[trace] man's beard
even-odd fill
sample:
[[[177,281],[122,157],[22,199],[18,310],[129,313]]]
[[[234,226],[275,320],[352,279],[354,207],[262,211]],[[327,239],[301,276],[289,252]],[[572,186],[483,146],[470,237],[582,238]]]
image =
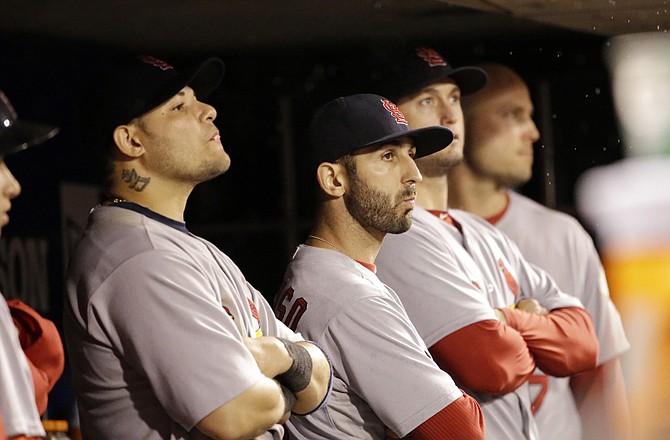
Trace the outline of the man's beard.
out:
[[[395,201],[388,195],[359,180],[354,174],[350,174],[351,191],[344,193],[344,202],[350,214],[365,228],[372,228],[385,233],[399,234],[408,230],[412,222],[412,209],[408,209],[402,213],[398,213],[398,207],[406,198],[414,196],[416,192],[413,185],[398,193]]]

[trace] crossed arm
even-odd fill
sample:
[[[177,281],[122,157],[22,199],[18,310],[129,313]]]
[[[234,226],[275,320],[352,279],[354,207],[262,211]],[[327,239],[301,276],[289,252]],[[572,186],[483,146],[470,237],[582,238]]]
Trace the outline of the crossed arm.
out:
[[[318,347],[310,342],[302,341],[293,343],[284,340],[284,344],[276,337],[246,338],[245,343],[252,353],[262,372],[266,377],[273,378],[287,372],[292,365],[296,362],[287,349],[287,344],[294,344],[304,348],[311,359],[311,375],[303,379],[308,383],[303,389],[295,393],[296,400],[291,412],[298,414],[307,414],[317,409],[327,396],[331,378],[331,369],[330,364],[323,351]],[[283,379],[279,379],[280,384],[284,383]],[[298,374],[310,373],[306,371]]]
[[[548,312],[534,301],[514,309],[497,310],[500,321],[487,320],[474,323],[444,337],[430,348],[431,353],[442,368],[451,373],[458,383],[473,390],[490,394],[505,394],[512,391],[524,383],[538,366],[550,374],[564,376],[578,373],[595,367],[597,359],[598,347],[592,323],[586,311],[575,306]],[[481,348],[474,351],[473,347]]]
[[[302,390],[294,392],[283,385],[276,378],[290,369],[294,363],[294,358],[290,355],[286,345],[276,337],[246,338],[244,342],[254,357],[261,371],[265,377],[241,394],[218,408],[199,422],[196,427],[204,433],[216,439],[226,440],[231,439],[251,439],[266,432],[273,424],[285,422],[292,412],[299,414],[306,414],[318,408],[328,394],[331,377],[331,366],[324,353],[313,344],[307,342],[287,343],[297,345],[305,349],[311,362],[311,369],[301,369],[298,375],[310,375],[297,379],[307,385]]]

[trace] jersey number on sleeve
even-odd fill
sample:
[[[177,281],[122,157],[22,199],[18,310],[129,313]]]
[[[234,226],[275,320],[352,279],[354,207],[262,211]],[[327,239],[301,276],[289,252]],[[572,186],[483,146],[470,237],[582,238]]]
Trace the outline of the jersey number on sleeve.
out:
[[[290,304],[293,298],[294,290],[290,287],[288,287],[279,298],[277,304],[277,315],[278,319],[284,322],[291,330],[296,331],[297,326],[299,321],[307,309],[308,304],[304,298],[300,297],[293,301],[289,312],[286,314],[286,308],[285,303]]]

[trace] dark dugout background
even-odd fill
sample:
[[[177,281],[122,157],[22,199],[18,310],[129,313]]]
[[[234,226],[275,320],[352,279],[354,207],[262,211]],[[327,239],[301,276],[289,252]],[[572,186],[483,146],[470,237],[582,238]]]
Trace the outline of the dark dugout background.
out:
[[[107,60],[120,54],[149,52],[180,68],[214,55],[225,60],[227,72],[222,86],[206,100],[218,109],[217,125],[221,131],[223,143],[233,162],[227,174],[197,187],[191,197],[185,216],[189,230],[212,241],[238,264],[251,283],[271,302],[294,247],[306,237],[311,209],[311,176],[300,168],[305,161],[305,132],[312,112],[324,102],[346,93],[359,92],[371,59],[382,50],[417,44],[429,45],[441,52],[453,66],[494,60],[514,67],[529,82],[536,106],[536,119],[543,136],[536,146],[535,178],[519,190],[544,203],[574,214],[573,186],[576,178],[587,168],[612,162],[621,157],[621,145],[612,106],[609,79],[602,58],[606,38],[569,31],[539,32],[535,38],[478,38],[475,33],[466,41],[452,42],[442,36],[415,38],[399,37],[382,40],[258,49],[184,51],[158,45],[129,47],[85,43],[51,37],[0,31],[0,84],[21,117],[60,125],[62,133],[45,144],[8,158],[7,163],[24,188],[20,197],[13,202],[10,225],[3,229],[0,244],[0,289],[7,298],[20,298],[61,325],[64,275],[68,249],[84,225],[63,223],[62,214],[64,204],[90,201],[64,199],[78,196],[62,192],[64,184],[81,184],[95,198],[97,182],[79,139],[77,98],[82,88]],[[74,398],[67,368],[51,397],[48,417],[74,420]],[[78,206],[83,217],[90,206]]]

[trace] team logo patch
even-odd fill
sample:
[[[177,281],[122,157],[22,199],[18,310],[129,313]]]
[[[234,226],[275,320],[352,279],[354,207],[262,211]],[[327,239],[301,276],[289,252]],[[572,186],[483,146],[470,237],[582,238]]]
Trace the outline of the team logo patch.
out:
[[[261,325],[258,311],[255,305],[251,300],[251,299],[247,298],[252,314],[252,316],[256,319],[258,323],[258,327],[255,333],[256,337],[260,337],[263,336],[262,330],[260,325]]]
[[[397,105],[387,99],[382,99],[383,106],[394,118],[397,124],[408,125],[408,123],[404,115],[401,110],[397,106]]]
[[[143,62],[154,66],[161,69],[162,70],[169,70],[173,69],[173,66],[172,66],[166,62],[155,57],[147,55],[141,55],[137,58]]]
[[[235,320],[234,316],[230,311],[230,309],[226,306],[224,305],[222,306],[226,312],[232,320]]]
[[[438,52],[430,48],[422,47],[417,49],[417,55],[426,61],[430,67],[447,66],[446,62]]]
[[[502,272],[504,276],[506,282],[508,286],[516,298],[519,292],[519,287],[517,282],[511,273],[506,267],[502,259],[498,259],[498,265]]]

